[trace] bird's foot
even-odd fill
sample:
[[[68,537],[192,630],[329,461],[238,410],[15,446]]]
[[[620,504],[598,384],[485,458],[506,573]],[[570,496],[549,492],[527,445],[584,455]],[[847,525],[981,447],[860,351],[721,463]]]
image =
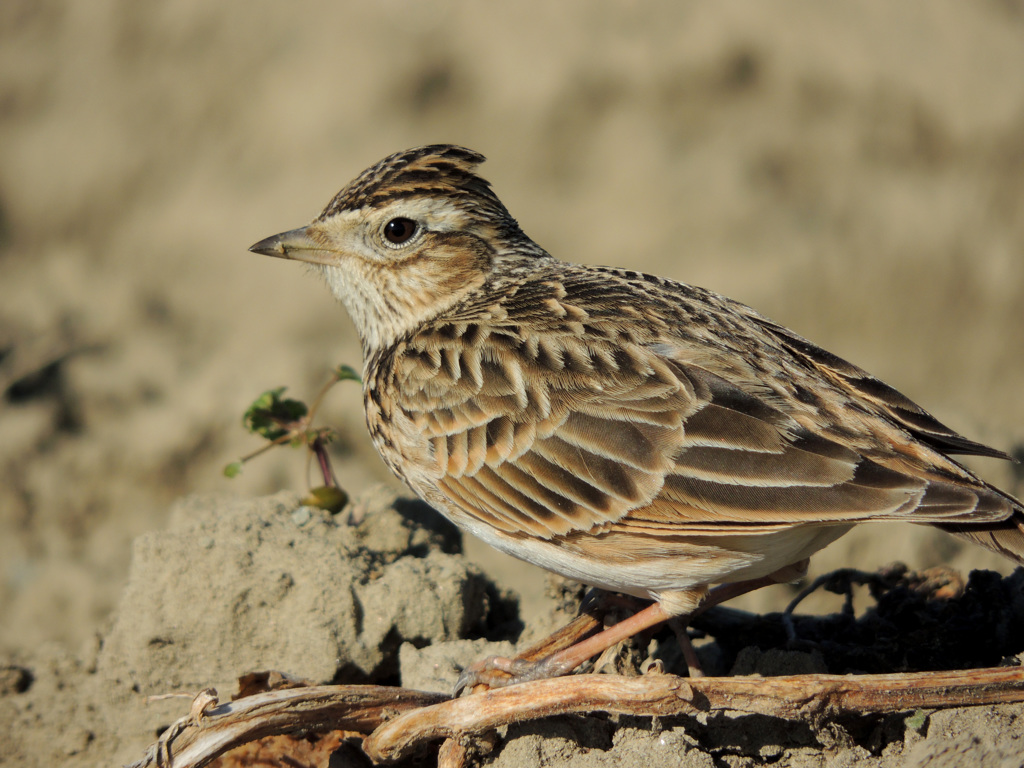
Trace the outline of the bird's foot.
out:
[[[472,690],[480,684],[491,689],[565,675],[573,671],[576,665],[570,660],[559,659],[557,655],[537,660],[492,656],[476,662],[464,669],[456,683],[453,694],[456,698],[465,690]]]

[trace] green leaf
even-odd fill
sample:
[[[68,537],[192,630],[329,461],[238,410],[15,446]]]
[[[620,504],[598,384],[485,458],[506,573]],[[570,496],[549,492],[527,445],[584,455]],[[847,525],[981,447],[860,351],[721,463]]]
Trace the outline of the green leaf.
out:
[[[241,473],[243,465],[242,461],[235,461],[225,466],[223,472],[226,477],[233,478],[237,476]]]
[[[353,368],[347,365],[339,365],[334,370],[334,375],[338,381],[352,380],[358,382],[362,381],[359,373]]]
[[[324,446],[328,445],[337,438],[337,432],[330,427],[309,428],[305,434],[305,443],[311,446],[319,440],[320,444]]]
[[[921,732],[929,716],[929,711],[918,709],[910,716],[905,721],[905,726],[917,732]]]
[[[309,410],[303,401],[281,398],[287,387],[282,386],[262,393],[249,407],[244,414],[243,422],[247,430],[273,441],[288,433],[288,426],[305,416]]]

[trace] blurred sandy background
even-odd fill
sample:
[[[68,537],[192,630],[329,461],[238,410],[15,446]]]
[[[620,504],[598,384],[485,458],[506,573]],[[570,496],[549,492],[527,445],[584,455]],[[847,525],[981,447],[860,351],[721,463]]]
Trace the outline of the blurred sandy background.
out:
[[[0,611],[0,652],[18,657],[49,641],[75,649],[103,628],[125,579],[131,538],[164,525],[170,501],[193,491],[226,490],[248,495],[304,486],[304,458],[287,450],[252,464],[233,482],[221,477],[222,466],[256,445],[238,426],[242,410],[262,390],[281,384],[310,397],[335,363],[358,364],[358,347],[347,319],[321,286],[296,265],[251,255],[245,248],[265,236],[306,223],[355,174],[392,151],[435,141],[459,142],[489,155],[484,173],[533,239],[564,260],[634,266],[737,297],[878,375],[969,436],[1010,451],[1024,440],[1024,4],[1010,0],[883,2],[429,3],[134,2],[5,0],[0,5]],[[821,565],[875,565],[901,556],[913,564],[995,565],[998,561],[943,540],[874,529],[856,533],[846,548],[820,557]],[[365,437],[358,388],[344,384],[331,396],[324,416],[343,432],[336,449],[342,482],[354,492],[388,476]],[[972,465],[1010,490],[1022,488],[1011,467],[988,461]],[[516,570],[505,576],[531,595],[542,581],[536,571]]]

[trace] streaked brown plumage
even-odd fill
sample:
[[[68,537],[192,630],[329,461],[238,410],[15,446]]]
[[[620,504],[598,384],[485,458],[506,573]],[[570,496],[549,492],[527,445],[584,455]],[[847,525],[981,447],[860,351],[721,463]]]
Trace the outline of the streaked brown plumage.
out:
[[[949,456],[969,454],[1007,458],[1003,453],[963,438],[884,383],[739,303],[702,289],[628,270],[576,265],[553,259],[523,233],[486,182],[474,173],[483,156],[459,147],[438,144],[391,155],[344,187],[311,225],[260,241],[251,251],[315,263],[356,324],[364,349],[364,389],[367,424],[382,458],[415,492],[462,527],[512,555],[593,585],[658,601],[667,617],[691,612],[712,584],[760,579],[805,559],[859,522],[893,520],[932,524],[1024,564],[1024,511],[1019,501],[983,481]]]

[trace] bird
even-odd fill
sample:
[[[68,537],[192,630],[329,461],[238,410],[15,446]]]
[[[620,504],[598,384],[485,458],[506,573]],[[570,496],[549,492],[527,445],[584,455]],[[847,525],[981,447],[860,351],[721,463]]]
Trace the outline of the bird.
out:
[[[489,658],[474,667],[476,674],[499,669],[511,683],[570,672],[592,656],[634,634],[766,584],[792,580],[804,571],[809,557],[862,522],[901,521],[931,525],[1024,564],[1024,507],[1018,499],[981,479],[953,456],[966,455],[1011,459],[1006,453],[963,437],[881,380],[739,302],[702,288],[629,269],[576,264],[555,258],[528,237],[478,170],[485,156],[459,145],[435,144],[394,153],[367,169],[336,194],[311,224],[260,240],[250,251],[311,264],[346,309],[362,342],[365,419],[372,441],[386,465],[420,497],[461,528],[509,555],[591,586],[649,601],[645,609],[581,642],[536,661]]]

